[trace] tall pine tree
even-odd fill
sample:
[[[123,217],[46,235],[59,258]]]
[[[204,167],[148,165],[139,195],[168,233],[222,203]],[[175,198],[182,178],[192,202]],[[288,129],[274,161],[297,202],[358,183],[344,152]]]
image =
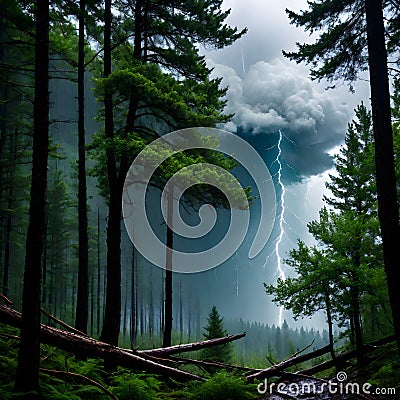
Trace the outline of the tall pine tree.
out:
[[[394,38],[398,35],[399,8],[396,2],[381,0],[323,0],[308,2],[309,9],[298,13],[287,10],[291,22],[308,30],[311,34],[319,31],[323,31],[315,42],[310,44],[297,44],[298,52],[284,52],[284,55],[298,62],[312,63],[311,77],[318,79],[327,78],[332,81],[343,78],[352,82],[357,79],[359,72],[369,69],[373,126],[374,130],[376,175],[378,210],[383,246],[385,268],[398,350],[400,353],[400,292],[397,288],[397,283],[400,279],[400,254],[397,250],[397,239],[400,235],[399,214],[397,195],[391,117],[388,71],[388,55],[398,56],[398,41],[390,40],[387,47],[385,36],[385,21]]]
[[[212,126],[226,117],[221,117],[223,103],[220,99],[219,80],[208,80],[210,71],[206,68],[204,58],[199,55],[198,43],[219,47],[231,44],[244,33],[223,24],[230,12],[221,12],[221,0],[175,2],[171,1],[156,2],[145,0],[130,2],[119,2],[114,5],[124,10],[119,14],[129,17],[112,25],[111,1],[107,1],[104,41],[104,81],[100,85],[104,90],[101,95],[104,101],[105,136],[107,140],[103,145],[107,160],[105,168],[107,179],[102,181],[106,184],[109,203],[107,238],[107,289],[105,315],[101,338],[112,345],[118,342],[121,307],[121,261],[120,250],[121,234],[120,230],[122,194],[124,180],[132,159],[140,147],[132,144],[140,134],[144,143],[154,139],[159,133],[190,126]],[[115,72],[111,73],[111,52],[114,47]],[[118,95],[118,100],[113,102],[112,87]],[[114,117],[121,128],[114,132]],[[126,38],[134,36],[133,44],[120,38]],[[123,102],[127,97],[128,103],[127,112]],[[159,124],[155,130],[154,121]]]
[[[49,2],[45,0],[37,0],[35,14],[36,21],[35,38],[35,86],[33,147],[32,160],[32,174],[29,215],[29,224],[26,242],[26,249],[22,311],[21,338],[18,356],[18,364],[16,374],[15,389],[19,391],[34,392],[39,392],[39,375],[40,345],[39,338],[40,328],[41,274],[45,241],[45,204],[47,180],[47,169],[49,138],[48,134],[49,126],[49,97],[48,86],[49,74],[48,70],[49,62]]]

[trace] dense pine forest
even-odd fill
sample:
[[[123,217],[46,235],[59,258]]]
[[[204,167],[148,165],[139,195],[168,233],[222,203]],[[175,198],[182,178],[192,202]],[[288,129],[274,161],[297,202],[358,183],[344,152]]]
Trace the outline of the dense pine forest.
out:
[[[283,237],[285,187],[282,182],[282,142],[286,134],[274,125],[266,134],[278,135],[270,176],[263,180],[275,183],[274,223],[268,245],[277,257],[278,274],[265,271],[262,287],[265,303],[276,303],[280,321],[247,319],[239,313],[239,266],[247,265],[240,252],[235,252],[220,275],[212,271],[189,274],[174,272],[175,251],[191,250],[193,262],[205,249],[191,248],[172,228],[176,210],[197,226],[206,203],[223,222],[216,232],[217,242],[233,214],[258,209],[262,191],[242,174],[236,153],[219,153],[219,138],[189,131],[198,145],[169,152],[161,145],[169,132],[229,127],[233,117],[227,95],[229,89],[207,61],[207,51],[219,51],[239,43],[248,31],[228,23],[232,10],[221,0],[164,1],[140,0],[19,1],[0,0],[0,399],[211,399],[323,398],[309,392],[309,397],[280,391],[272,384],[320,385],[324,382],[369,384],[370,392],[331,393],[325,387],[326,398],[397,398],[400,388],[400,266],[399,253],[400,121],[399,38],[400,4],[396,1],[359,0],[309,1],[302,11],[286,10],[288,22],[312,35],[309,43],[296,43],[296,50],[282,52],[287,59],[310,66],[310,82],[317,80],[334,92],[337,83],[353,86],[359,80],[368,80],[371,94],[353,110],[340,147],[324,149],[334,151],[318,218],[304,223],[309,239],[299,236],[285,255],[277,249]],[[144,156],[143,171],[163,156],[148,184],[144,204],[150,211],[149,223],[165,249],[161,265],[154,265],[133,243],[146,231],[132,216],[134,231],[128,230],[124,195],[132,163]],[[252,296],[253,287],[245,286],[248,307],[263,308]],[[168,183],[182,170],[182,185]],[[271,110],[258,106],[257,115],[267,115]],[[177,187],[183,193],[174,209]],[[236,133],[239,138],[246,127],[244,123]],[[236,297],[227,295],[229,284]],[[304,126],[309,115],[300,118]]]

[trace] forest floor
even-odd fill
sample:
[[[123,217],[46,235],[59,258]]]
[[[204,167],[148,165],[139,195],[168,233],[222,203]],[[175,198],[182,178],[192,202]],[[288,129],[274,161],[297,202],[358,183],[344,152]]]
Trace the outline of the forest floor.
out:
[[[368,367],[361,370],[356,365],[348,364],[346,368],[346,375],[339,375],[333,370],[326,371],[315,378],[292,378],[288,381],[273,380],[248,384],[242,375],[223,371],[213,374],[203,374],[207,378],[207,382],[195,382],[179,383],[173,380],[147,373],[120,368],[114,373],[110,375],[105,372],[101,360],[77,361],[72,354],[47,345],[41,345],[41,368],[40,381],[43,400],[163,400],[244,400],[248,399],[267,400],[287,400],[338,399],[391,400],[400,399],[400,360],[393,344],[381,349],[372,357]],[[17,361],[18,340],[11,336],[19,334],[18,330],[0,323],[0,400],[13,400],[13,386]],[[352,394],[347,388],[359,389],[359,394]],[[329,390],[329,381],[337,384],[332,386],[337,391]],[[397,394],[388,394],[390,388],[395,388]],[[191,372],[200,373],[193,365]],[[382,392],[386,390],[386,394],[379,395],[377,389]],[[363,392],[363,387],[367,389],[369,393]],[[283,392],[278,394],[277,389]]]

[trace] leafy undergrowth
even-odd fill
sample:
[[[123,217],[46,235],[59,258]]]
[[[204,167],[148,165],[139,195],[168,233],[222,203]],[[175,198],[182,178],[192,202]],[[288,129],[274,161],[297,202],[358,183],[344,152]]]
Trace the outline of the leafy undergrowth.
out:
[[[212,376],[205,382],[191,382],[184,384],[180,384],[171,380],[166,380],[154,375],[138,373],[121,368],[110,376],[104,372],[101,360],[76,361],[73,355],[46,345],[41,345],[41,367],[49,370],[66,371],[84,376],[98,383],[120,400],[150,400],[154,399],[171,400],[243,400],[256,398],[257,390],[255,385],[249,385],[239,376],[224,372],[220,372]],[[55,376],[40,372],[41,400],[96,400],[111,399],[111,395],[106,393],[102,389],[92,385],[78,377]],[[0,337],[0,400],[10,400],[14,398],[13,387],[17,362],[18,340],[10,338]],[[19,331],[0,324],[0,334],[11,335],[18,335]]]
[[[358,383],[360,388],[367,383],[372,386],[367,388],[371,393],[375,393],[373,399],[398,399],[400,392],[400,359],[395,342],[377,349],[374,352],[369,354],[369,361],[365,366],[361,367],[357,365],[354,359],[344,369],[347,374],[347,378],[344,384],[349,383]],[[334,379],[338,372],[333,368],[316,375],[320,378],[327,379]]]
[[[394,343],[382,350],[376,355],[374,360],[372,360],[367,369],[368,381],[378,387],[383,388],[396,388],[396,393],[400,393],[400,358],[395,344]]]

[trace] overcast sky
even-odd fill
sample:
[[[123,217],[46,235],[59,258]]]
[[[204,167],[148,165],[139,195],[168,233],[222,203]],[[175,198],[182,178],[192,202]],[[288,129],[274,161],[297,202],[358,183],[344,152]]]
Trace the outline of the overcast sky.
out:
[[[228,48],[216,51],[203,50],[215,76],[223,77],[223,85],[229,87],[227,94],[227,112],[235,114],[233,120],[224,127],[228,130],[235,132],[246,138],[255,146],[267,163],[273,159],[276,150],[267,151],[277,144],[279,129],[285,136],[282,152],[284,170],[282,175],[287,188],[285,223],[286,234],[282,246],[282,253],[285,258],[286,252],[295,246],[296,239],[300,237],[308,242],[306,223],[316,218],[321,207],[325,181],[332,166],[332,150],[342,145],[348,122],[353,118],[353,109],[362,101],[369,106],[369,85],[365,80],[355,84],[355,94],[350,93],[347,86],[339,82],[336,89],[326,91],[327,83],[311,81],[308,76],[309,72],[307,66],[297,64],[282,57],[282,50],[296,50],[295,43],[312,40],[301,29],[289,24],[284,8],[298,10],[307,6],[306,0],[224,0],[224,8],[232,9],[228,23],[241,29],[247,27],[249,32],[240,40]],[[271,317],[271,305],[262,306],[265,295],[257,274],[258,286],[247,281],[245,286],[252,289],[252,312],[254,308],[254,297],[258,300],[257,314],[263,322],[277,323],[277,314]],[[265,281],[277,279],[276,257],[266,257],[267,252],[253,262],[264,265]],[[316,327],[325,327],[322,317]],[[252,320],[254,315],[250,311],[247,315]]]

